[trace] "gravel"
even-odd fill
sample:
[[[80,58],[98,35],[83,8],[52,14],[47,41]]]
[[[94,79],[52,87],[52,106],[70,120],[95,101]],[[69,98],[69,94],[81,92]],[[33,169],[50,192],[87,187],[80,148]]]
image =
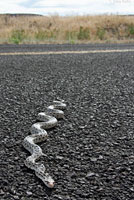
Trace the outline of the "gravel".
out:
[[[75,54],[53,55],[7,56],[0,56],[0,150],[1,154],[0,161],[0,178],[1,182],[0,189],[0,200],[6,199],[10,200],[14,199],[25,200],[79,200],[83,199],[88,200],[125,200],[134,199],[134,95],[134,53],[130,52],[126,53]],[[36,122],[36,118],[38,113],[45,110],[58,96],[67,102],[67,108],[65,112],[65,119],[59,121],[58,125],[54,129],[48,130],[49,137],[47,141],[40,144],[43,151],[47,156],[40,159],[45,165],[47,170],[55,180],[56,184],[54,189],[48,189],[35,175],[33,171],[25,167],[24,161],[29,154],[22,146],[22,142],[25,137],[30,134],[29,130],[32,124]],[[24,45],[19,47],[23,51]],[[64,50],[64,45],[60,47]],[[73,47],[77,49],[77,45]]]

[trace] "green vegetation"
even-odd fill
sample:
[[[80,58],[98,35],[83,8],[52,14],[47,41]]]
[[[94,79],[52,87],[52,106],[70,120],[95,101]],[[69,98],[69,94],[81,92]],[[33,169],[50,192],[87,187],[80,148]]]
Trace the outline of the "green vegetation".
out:
[[[75,42],[77,39],[77,33],[78,35],[77,31],[66,31],[65,36],[66,40],[69,41],[70,44],[75,44]]]
[[[20,15],[15,16],[5,15],[0,15],[0,44],[5,43],[23,44],[24,43],[67,43],[74,44],[78,43],[111,42],[109,43],[116,42],[134,42],[134,16],[125,16],[111,15],[89,16],[68,16],[64,17],[56,16],[26,16]]]
[[[12,30],[11,37],[9,39],[10,42],[13,43],[18,44],[23,43],[21,42],[25,39],[26,35],[25,37],[25,31],[23,30],[14,30],[13,32]]]
[[[134,24],[130,24],[128,28],[128,32],[129,36],[133,36],[134,38]]]
[[[81,25],[79,31],[78,36],[78,40],[90,40],[90,33],[89,28],[83,28]]]
[[[98,28],[96,34],[97,37],[101,40],[105,39],[104,38],[105,33],[105,29],[101,28]]]
[[[52,31],[48,30],[44,31],[40,30],[35,34],[35,38],[38,40],[42,40],[43,42],[43,40],[56,39],[57,32]]]

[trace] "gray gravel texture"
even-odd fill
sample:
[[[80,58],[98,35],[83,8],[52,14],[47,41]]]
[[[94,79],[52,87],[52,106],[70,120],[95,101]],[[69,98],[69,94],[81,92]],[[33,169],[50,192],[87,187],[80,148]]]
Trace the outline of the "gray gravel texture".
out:
[[[0,189],[0,199],[14,200],[109,200],[130,200],[134,199],[134,53],[109,53],[61,55],[0,56],[0,150],[1,154],[0,159],[0,178],[1,182]],[[54,129],[48,130],[49,139],[39,145],[48,156],[40,158],[45,165],[47,170],[52,176],[56,182],[54,189],[48,189],[35,175],[33,171],[25,167],[24,161],[29,154],[22,146],[22,142],[25,137],[30,134],[29,130],[32,124],[36,122],[37,114],[45,110],[58,96],[67,102],[67,108],[65,112],[65,119],[59,121],[58,125]],[[19,47],[23,51],[24,45]],[[60,48],[64,49],[64,45]]]

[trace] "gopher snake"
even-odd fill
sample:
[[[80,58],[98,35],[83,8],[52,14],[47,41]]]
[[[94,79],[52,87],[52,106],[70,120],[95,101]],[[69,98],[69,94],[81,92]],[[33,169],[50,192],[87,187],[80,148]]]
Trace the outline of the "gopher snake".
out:
[[[23,144],[24,148],[28,150],[31,154],[31,156],[27,157],[27,158],[24,163],[29,168],[35,171],[36,176],[40,178],[44,183],[47,187],[52,188],[54,187],[54,181],[52,177],[47,173],[45,172],[46,170],[44,165],[36,162],[37,159],[46,154],[43,154],[42,149],[35,143],[41,142],[46,140],[48,136],[47,131],[44,129],[49,129],[55,127],[57,124],[57,119],[63,118],[64,117],[64,113],[62,110],[66,109],[66,105],[63,100],[59,101],[60,100],[57,101],[53,101],[53,105],[52,105],[48,107],[46,112],[42,112],[38,114],[38,118],[37,119],[41,122],[38,122],[32,125],[30,130],[31,134],[32,135],[28,135],[23,141]]]

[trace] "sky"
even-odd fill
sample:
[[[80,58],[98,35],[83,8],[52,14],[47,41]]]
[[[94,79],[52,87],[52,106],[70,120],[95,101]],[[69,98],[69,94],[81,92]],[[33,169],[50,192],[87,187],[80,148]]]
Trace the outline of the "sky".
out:
[[[121,15],[128,14],[134,14],[134,0],[0,0],[0,12],[1,14],[6,13],[29,13],[33,14],[50,15],[59,15],[63,16],[74,15],[86,15],[107,14],[123,14]]]

